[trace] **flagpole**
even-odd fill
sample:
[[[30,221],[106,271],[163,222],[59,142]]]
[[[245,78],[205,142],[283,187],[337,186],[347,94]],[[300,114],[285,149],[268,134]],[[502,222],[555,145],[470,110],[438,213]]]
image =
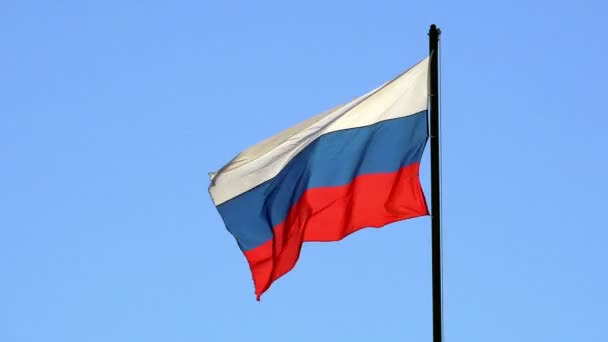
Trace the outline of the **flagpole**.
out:
[[[431,234],[432,246],[432,284],[433,318],[433,342],[443,342],[443,336],[442,307],[441,240],[441,194],[440,171],[440,145],[439,114],[440,110],[439,105],[439,71],[438,64],[439,42],[441,30],[433,24],[430,28],[429,33],[430,77],[430,105],[429,109],[430,123],[431,176],[431,196],[432,230]]]

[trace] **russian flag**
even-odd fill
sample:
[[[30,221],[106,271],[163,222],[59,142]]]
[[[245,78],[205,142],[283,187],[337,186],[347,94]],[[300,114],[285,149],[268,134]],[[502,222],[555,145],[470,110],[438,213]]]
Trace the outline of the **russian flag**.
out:
[[[216,173],[211,174],[210,194],[228,230],[235,238],[251,269],[257,300],[280,277],[291,270],[297,262],[303,242],[316,241],[337,241],[358,230],[368,227],[380,227],[396,221],[427,215],[428,209],[419,179],[419,164],[427,141],[428,57],[394,79],[368,93],[299,124],[243,151]]]

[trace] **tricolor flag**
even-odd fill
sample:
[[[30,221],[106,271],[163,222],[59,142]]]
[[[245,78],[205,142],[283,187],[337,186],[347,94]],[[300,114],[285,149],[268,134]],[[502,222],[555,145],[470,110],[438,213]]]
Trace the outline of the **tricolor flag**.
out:
[[[426,58],[394,79],[368,93],[299,124],[243,151],[216,173],[211,174],[210,194],[228,230],[234,237],[249,263],[253,278],[257,300],[279,278],[295,266],[303,243],[313,241],[337,241],[362,228],[383,226],[396,221],[422,216],[429,213],[419,179],[419,165],[428,137],[427,109],[429,62]]]

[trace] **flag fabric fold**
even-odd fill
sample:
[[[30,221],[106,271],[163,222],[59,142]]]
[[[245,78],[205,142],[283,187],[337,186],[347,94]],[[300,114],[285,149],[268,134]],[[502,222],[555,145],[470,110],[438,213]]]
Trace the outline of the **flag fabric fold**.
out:
[[[428,137],[427,106],[428,98],[428,57],[389,82],[349,102],[322,113],[243,151],[217,172],[211,174],[210,195],[228,230],[235,238],[251,269],[257,300],[280,277],[291,270],[298,260],[303,243],[314,241],[337,241],[358,230],[368,227],[381,227],[396,221],[427,215],[428,210],[419,179],[419,165]]]

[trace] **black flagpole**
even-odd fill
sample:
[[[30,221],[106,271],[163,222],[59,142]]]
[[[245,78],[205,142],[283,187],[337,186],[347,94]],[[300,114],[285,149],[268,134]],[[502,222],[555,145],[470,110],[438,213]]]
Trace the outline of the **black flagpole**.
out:
[[[443,342],[442,305],[441,245],[441,207],[440,160],[439,113],[439,86],[438,49],[441,30],[432,24],[429,31],[430,76],[430,105],[429,109],[430,121],[430,139],[431,161],[431,186],[432,238],[432,287],[433,309],[433,342]]]

